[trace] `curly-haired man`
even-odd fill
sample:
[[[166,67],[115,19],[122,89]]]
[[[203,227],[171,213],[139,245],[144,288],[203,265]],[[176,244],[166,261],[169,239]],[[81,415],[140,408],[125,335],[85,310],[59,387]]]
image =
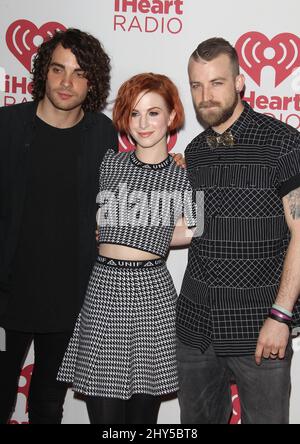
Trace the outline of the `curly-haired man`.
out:
[[[109,92],[110,72],[110,60],[97,39],[77,29],[68,29],[55,35],[40,46],[33,65],[33,101],[0,109],[0,128],[1,134],[0,163],[0,326],[6,329],[6,352],[0,353],[0,423],[8,422],[16,395],[19,372],[30,343],[34,341],[35,359],[28,404],[30,423],[60,423],[67,386],[56,381],[56,374],[72,330],[74,321],[80,307],[91,268],[96,255],[95,228],[96,200],[99,167],[106,149],[117,147],[117,137],[111,121],[99,111],[105,104]]]

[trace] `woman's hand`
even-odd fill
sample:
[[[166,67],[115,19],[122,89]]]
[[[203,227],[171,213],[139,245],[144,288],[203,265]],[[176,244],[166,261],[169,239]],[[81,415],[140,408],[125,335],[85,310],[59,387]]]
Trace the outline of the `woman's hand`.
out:
[[[170,153],[174,159],[174,160],[178,166],[183,167],[181,168],[186,168],[186,166],[185,159],[181,153]]]
[[[188,229],[187,224],[185,217],[179,219],[175,227],[170,245],[170,247],[186,247],[190,244],[194,234],[195,228]]]

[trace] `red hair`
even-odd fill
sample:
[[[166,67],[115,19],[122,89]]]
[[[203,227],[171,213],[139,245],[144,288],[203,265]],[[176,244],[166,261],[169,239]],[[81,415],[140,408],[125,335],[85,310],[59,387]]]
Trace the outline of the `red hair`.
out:
[[[150,73],[142,73],[132,77],[121,85],[116,98],[113,110],[113,121],[118,131],[125,133],[129,132],[129,125],[131,114],[136,102],[138,95],[142,92],[154,92],[159,94],[165,101],[170,113],[174,110],[176,114],[168,130],[173,131],[183,126],[184,122],[184,111],[182,103],[179,96],[178,90],[174,83],[165,75]]]

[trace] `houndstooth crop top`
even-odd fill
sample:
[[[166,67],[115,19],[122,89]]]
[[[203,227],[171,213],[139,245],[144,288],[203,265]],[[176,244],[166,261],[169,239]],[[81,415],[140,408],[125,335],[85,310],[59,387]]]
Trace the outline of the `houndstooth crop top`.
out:
[[[188,226],[191,227],[196,225],[196,211],[192,196],[192,190],[188,179],[186,170],[178,166],[170,155],[162,162],[158,164],[145,164],[138,159],[134,152],[124,153],[117,153],[112,150],[108,150],[100,166],[100,190],[97,197],[98,210],[97,215],[97,223],[99,231],[99,242],[123,245],[152,253],[163,257],[167,256],[175,225],[180,217],[185,216]]]

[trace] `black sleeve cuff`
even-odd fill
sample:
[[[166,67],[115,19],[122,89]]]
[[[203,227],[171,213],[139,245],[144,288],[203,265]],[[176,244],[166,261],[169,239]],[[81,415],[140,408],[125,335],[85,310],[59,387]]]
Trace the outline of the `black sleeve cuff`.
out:
[[[286,195],[297,188],[300,187],[300,173],[295,176],[292,177],[286,181],[282,183],[280,188],[278,191],[279,197],[283,198]]]

